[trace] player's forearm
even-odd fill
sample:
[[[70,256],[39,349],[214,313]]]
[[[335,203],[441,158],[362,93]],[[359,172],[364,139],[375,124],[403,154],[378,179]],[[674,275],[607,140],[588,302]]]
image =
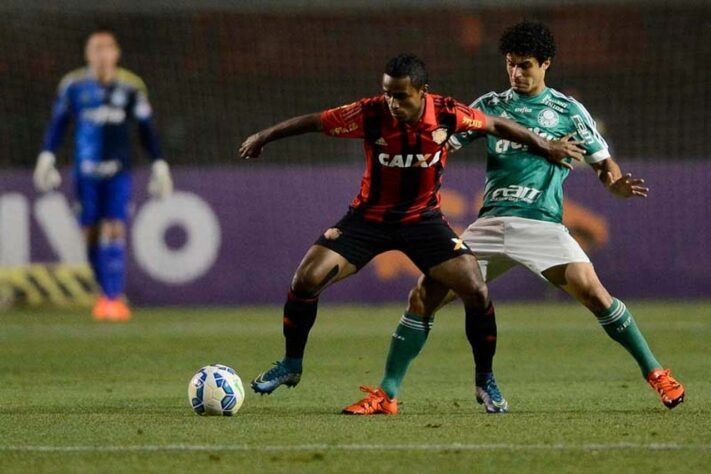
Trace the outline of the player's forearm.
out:
[[[622,176],[621,169],[617,163],[612,158],[608,158],[599,162],[591,164],[591,165],[596,172],[600,181],[606,188],[610,189],[610,185],[616,181]]]
[[[262,137],[264,144],[283,138],[313,132],[318,132],[322,130],[322,126],[320,117],[320,113],[314,113],[291,118],[257,133]]]
[[[160,142],[152,120],[139,121],[138,128],[139,126],[139,133],[142,145],[149,154],[153,160],[162,158],[161,153]]]
[[[54,115],[47,128],[44,139],[42,149],[44,151],[48,151],[54,153],[58,150],[61,144],[70,118],[66,115]]]
[[[530,151],[547,157],[549,153],[549,142],[545,139],[522,126],[517,123],[507,119],[498,117],[487,116],[487,132],[498,137],[506,139],[520,144],[527,145]]]

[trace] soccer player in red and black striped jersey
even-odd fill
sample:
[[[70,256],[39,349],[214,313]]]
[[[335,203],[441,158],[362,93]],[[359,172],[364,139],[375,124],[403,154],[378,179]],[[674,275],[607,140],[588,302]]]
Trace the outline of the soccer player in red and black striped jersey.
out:
[[[319,295],[326,287],[355,273],[377,255],[389,250],[401,250],[428,276],[454,291],[463,301],[467,317],[488,318],[494,310],[473,254],[445,221],[441,213],[439,191],[442,173],[447,161],[446,143],[452,134],[467,131],[482,131],[525,145],[553,162],[569,167],[563,160],[567,157],[582,159],[582,150],[567,137],[557,141],[548,141],[519,125],[504,118],[489,116],[449,98],[429,93],[427,73],[423,62],[415,56],[402,54],[387,62],[382,82],[383,95],[365,99],[337,108],[289,119],[248,137],[241,146],[239,153],[242,158],[257,158],[267,143],[284,137],[319,131],[335,137],[364,139],[366,165],[360,191],[341,220],[322,234],[307,252],[293,278],[284,309],[283,329],[286,342],[285,357],[251,382],[256,393],[270,393],[281,385],[294,386],[300,381],[303,355],[309,332],[315,321]],[[430,321],[406,314],[408,324],[427,330]],[[418,352],[422,344],[412,344]]]

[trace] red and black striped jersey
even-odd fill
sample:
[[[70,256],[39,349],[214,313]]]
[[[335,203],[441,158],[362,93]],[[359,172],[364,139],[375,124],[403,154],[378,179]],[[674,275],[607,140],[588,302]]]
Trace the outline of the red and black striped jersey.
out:
[[[440,189],[443,170],[447,160],[446,143],[452,134],[465,131],[480,131],[486,127],[486,115],[451,98],[427,93],[423,116],[416,124],[410,125],[400,122],[391,115],[384,96],[366,98],[344,106],[321,112],[321,120],[325,134],[336,137],[364,139],[366,163],[359,193],[351,204],[351,209],[368,221],[390,223],[411,223],[440,214]]]

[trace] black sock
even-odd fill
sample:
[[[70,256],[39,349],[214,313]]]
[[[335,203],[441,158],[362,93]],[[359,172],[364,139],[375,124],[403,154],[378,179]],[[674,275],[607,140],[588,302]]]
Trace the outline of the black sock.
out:
[[[318,297],[312,298],[305,298],[297,296],[290,290],[287,301],[284,307],[283,329],[283,333],[286,340],[286,357],[299,359],[303,358],[305,348],[309,333],[315,321],[317,311]]]
[[[496,348],[497,331],[494,306],[491,302],[487,308],[483,313],[480,309],[474,310],[469,308],[465,308],[466,315],[465,322],[466,335],[471,346],[474,358],[475,366],[475,375],[484,374],[492,372],[493,359]]]

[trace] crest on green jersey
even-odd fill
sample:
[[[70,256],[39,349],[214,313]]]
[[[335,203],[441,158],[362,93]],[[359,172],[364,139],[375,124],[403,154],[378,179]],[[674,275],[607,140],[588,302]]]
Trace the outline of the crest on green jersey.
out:
[[[559,117],[558,113],[553,110],[549,108],[545,108],[539,112],[537,119],[539,124],[543,127],[549,128],[557,126],[559,122]]]

